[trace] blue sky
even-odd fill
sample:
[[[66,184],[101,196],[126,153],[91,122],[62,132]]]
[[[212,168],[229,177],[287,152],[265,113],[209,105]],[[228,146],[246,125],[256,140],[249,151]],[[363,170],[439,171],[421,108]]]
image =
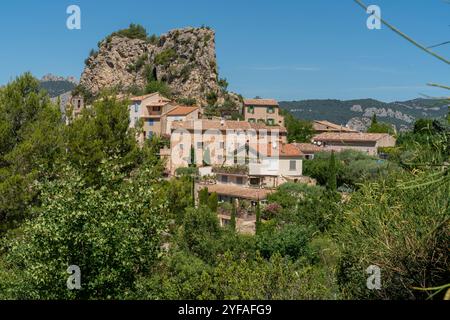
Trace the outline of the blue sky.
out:
[[[126,27],[132,22],[144,25],[150,33],[162,34],[173,28],[207,25],[215,29],[217,54],[220,76],[228,79],[231,90],[249,97],[272,97],[280,100],[373,98],[388,101],[410,99],[425,94],[432,96],[442,96],[449,93],[444,90],[426,87],[428,81],[450,85],[449,66],[419,50],[384,26],[381,30],[369,30],[366,26],[367,14],[352,0],[165,0],[108,0],[46,0],[17,0],[0,2],[0,30],[2,47],[0,51],[0,84],[4,84],[23,72],[30,71],[38,78],[49,72],[59,75],[80,77],[87,56],[91,48],[95,48],[99,40],[114,31]],[[384,18],[421,43],[431,45],[450,40],[450,4],[443,0],[363,0],[367,4],[375,4],[380,6]],[[66,26],[66,8],[72,4],[80,5],[82,15],[82,30],[68,30]],[[450,44],[433,50],[450,59]]]

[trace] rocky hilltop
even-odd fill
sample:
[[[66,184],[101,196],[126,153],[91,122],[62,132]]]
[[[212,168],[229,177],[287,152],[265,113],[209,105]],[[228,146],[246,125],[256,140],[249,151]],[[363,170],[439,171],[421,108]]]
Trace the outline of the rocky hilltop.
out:
[[[291,112],[298,118],[308,120],[326,120],[361,131],[366,131],[371,124],[371,118],[375,114],[380,122],[385,122],[394,125],[398,131],[404,131],[410,129],[416,120],[421,118],[432,119],[444,118],[447,114],[449,105],[448,100],[440,99],[417,99],[405,101],[388,103],[371,99],[347,100],[346,101],[336,100],[308,100],[280,102],[281,107]]]
[[[98,51],[92,51],[90,57],[85,61],[86,65],[79,84],[95,96],[104,88],[116,88],[123,92],[133,91],[137,88],[145,88],[149,81],[159,81],[167,84],[174,98],[192,98],[201,104],[206,104],[210,96],[220,98],[222,90],[219,86],[215,46],[215,32],[208,28],[187,28],[173,30],[159,37],[153,36],[147,39],[131,38],[115,33],[100,42]]]

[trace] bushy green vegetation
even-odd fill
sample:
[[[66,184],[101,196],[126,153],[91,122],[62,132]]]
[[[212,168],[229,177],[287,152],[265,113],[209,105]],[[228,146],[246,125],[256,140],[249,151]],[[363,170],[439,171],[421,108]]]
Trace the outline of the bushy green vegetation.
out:
[[[170,48],[171,49],[167,49],[159,53],[155,56],[155,64],[158,65],[166,66],[176,57],[176,53],[174,49]]]
[[[151,81],[146,85],[145,89],[145,93],[153,93],[158,92],[162,95],[168,98],[170,98],[172,94],[171,95],[171,90],[170,88],[165,82],[161,81]]]
[[[145,28],[141,25],[132,23],[128,28],[124,29],[122,29],[111,34],[111,36],[116,36],[125,37],[131,39],[136,39],[147,40],[148,34]]]
[[[128,116],[126,104],[105,96],[66,126],[59,111],[39,89],[38,82],[27,73],[0,90],[0,212],[1,216],[0,277],[0,298],[15,299],[234,299],[442,299],[444,293],[429,289],[447,284],[450,276],[449,241],[449,198],[450,190],[448,125],[443,123],[442,130],[418,123],[416,131],[399,136],[399,146],[390,151],[388,160],[381,161],[358,152],[324,153],[305,163],[305,169],[319,181],[318,186],[290,183],[283,184],[269,196],[267,205],[259,204],[252,208],[257,220],[256,235],[238,234],[235,229],[240,213],[234,204],[218,204],[217,195],[200,192],[199,205],[195,208],[193,192],[199,169],[193,167],[177,170],[177,177],[167,180],[163,178],[164,166],[156,154],[165,141],[155,138],[139,146],[135,141],[137,131],[128,129]],[[67,269],[71,264],[81,267],[81,290],[66,289]],[[381,290],[368,290],[366,269],[373,264],[381,268]],[[217,212],[226,208],[234,217],[230,227],[220,228]],[[350,186],[346,193],[339,192],[344,185]],[[241,203],[241,207],[251,207],[251,203]]]
[[[389,174],[394,171],[399,170],[399,165],[395,163],[384,160],[359,152],[351,150],[347,150],[334,155],[336,159],[333,171],[336,173],[337,187],[346,186],[352,188],[357,188],[358,184],[370,180],[376,179]],[[316,154],[315,160],[308,160],[304,161],[304,174],[314,178],[321,185],[326,186],[330,177],[330,161],[331,153],[327,152]]]
[[[395,130],[393,126],[387,123],[379,122],[378,121],[376,115],[374,114],[372,118],[371,126],[368,128],[367,132],[370,133],[388,133],[392,135],[396,134],[395,133]]]
[[[281,109],[281,112],[284,117],[285,122],[285,126],[288,132],[288,142],[292,143],[293,142],[301,143],[305,142],[306,143],[310,143],[313,136],[314,136],[315,132],[313,128],[312,122],[309,121],[296,119],[290,112]]]

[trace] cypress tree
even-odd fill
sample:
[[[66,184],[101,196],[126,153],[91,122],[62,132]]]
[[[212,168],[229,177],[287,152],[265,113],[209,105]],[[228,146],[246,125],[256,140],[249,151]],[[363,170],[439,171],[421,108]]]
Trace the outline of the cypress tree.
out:
[[[337,189],[337,174],[336,161],[334,151],[333,151],[330,157],[329,164],[329,174],[327,186],[328,190],[332,191],[336,191]]]
[[[211,211],[215,213],[217,212],[218,208],[218,197],[217,193],[214,192],[209,196],[208,205]]]
[[[373,114],[371,124],[373,126],[377,124],[378,124],[377,118],[376,114]]]
[[[259,201],[257,202],[256,211],[256,234],[259,234],[261,230],[261,210]]]
[[[232,204],[233,205],[232,208],[230,223],[230,227],[234,232],[236,229],[236,222],[237,210],[236,205],[234,200]]]
[[[204,188],[199,191],[199,205],[208,205],[209,195],[208,189],[206,188]]]

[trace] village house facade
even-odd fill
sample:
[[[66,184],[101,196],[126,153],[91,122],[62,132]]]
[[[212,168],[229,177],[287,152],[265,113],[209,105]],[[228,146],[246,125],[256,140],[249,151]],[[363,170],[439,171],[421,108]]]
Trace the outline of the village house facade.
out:
[[[138,121],[143,120],[143,132],[140,137],[138,137],[139,142],[143,142],[145,139],[149,139],[154,135],[161,135],[165,132],[167,123],[166,120],[166,114],[177,107],[171,100],[164,97],[158,93],[147,94],[149,95],[130,97],[131,104],[129,107],[130,127],[136,127]]]
[[[209,194],[216,193],[220,202],[235,206],[237,211],[236,223],[237,231],[244,233],[253,233],[255,229],[256,217],[255,212],[257,203],[264,205],[268,197],[271,193],[275,192],[277,187],[287,182],[315,184],[314,180],[302,175],[302,153],[292,144],[283,144],[275,148],[269,148],[267,154],[258,153],[258,157],[256,161],[244,165],[228,166],[220,166],[210,167],[209,173],[207,170],[200,170],[200,172],[206,179],[200,181],[196,186],[197,193],[201,190],[206,188]],[[220,209],[218,216],[222,226],[229,224],[231,217],[230,213]]]
[[[379,151],[378,149],[382,147],[394,147],[396,143],[396,139],[392,136],[388,134],[374,133],[333,133],[330,132],[317,135],[313,138],[313,142],[325,151],[331,151],[340,152],[344,150],[355,150],[374,156],[378,155]]]
[[[241,164],[250,161],[254,161],[257,156],[255,152],[249,152],[249,150],[259,150],[283,144],[287,142],[287,130],[283,127],[277,127],[271,126],[261,123],[251,123],[243,121],[213,120],[200,119],[202,120],[181,121],[173,122],[170,138],[171,146],[171,168],[168,168],[173,174],[178,167],[186,167],[194,161],[197,166],[201,166],[205,163],[208,165],[232,165]]]
[[[280,114],[280,110],[279,105],[277,101],[273,99],[244,99],[244,117],[245,121],[252,123],[263,122],[271,126],[284,126],[284,117]]]

